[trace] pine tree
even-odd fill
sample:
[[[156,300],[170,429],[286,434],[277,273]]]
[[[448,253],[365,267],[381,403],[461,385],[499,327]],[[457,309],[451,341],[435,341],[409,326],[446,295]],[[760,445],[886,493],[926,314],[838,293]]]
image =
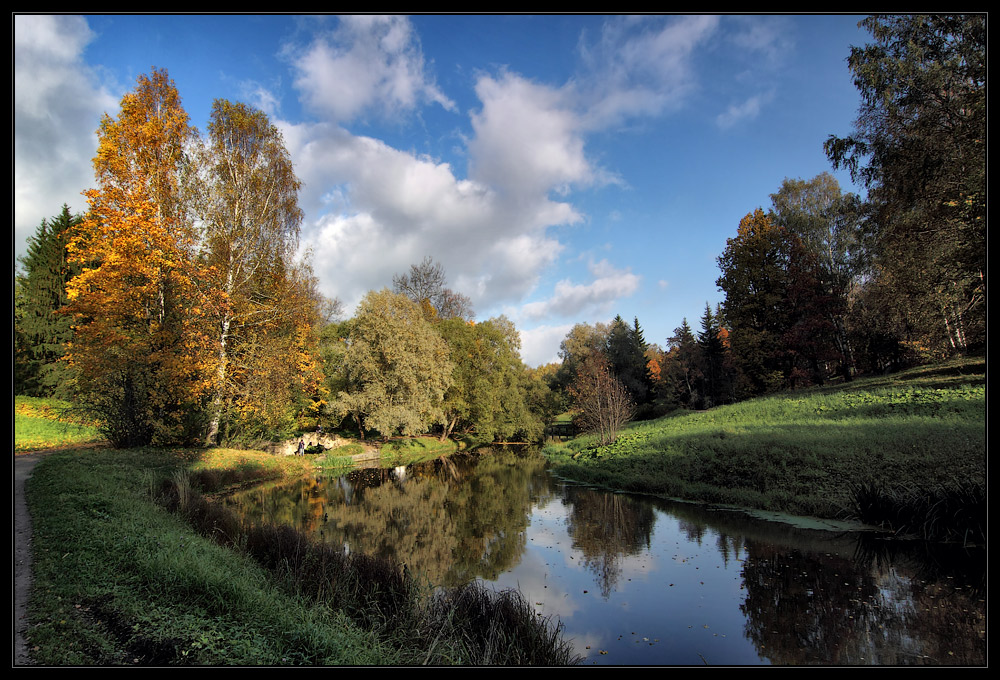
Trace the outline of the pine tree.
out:
[[[701,328],[697,340],[701,353],[704,370],[705,398],[705,406],[709,407],[724,402],[726,393],[724,357],[725,349],[723,343],[721,322],[712,311],[710,305],[706,302],[705,311],[701,319]]]
[[[69,315],[58,312],[67,304],[66,283],[79,272],[79,266],[68,262],[67,243],[82,217],[71,214],[68,206],[64,205],[60,214],[49,220],[43,219],[34,236],[29,238],[27,252],[19,260],[23,270],[16,275],[15,338],[15,393],[33,396],[52,396],[65,399],[72,397],[72,372],[67,363],[62,360],[72,335],[72,319]]]
[[[607,338],[606,353],[612,372],[628,391],[634,403],[638,405],[644,404],[648,400],[651,385],[645,354],[646,344],[637,317],[630,328],[619,315],[611,323]]]
[[[683,318],[681,326],[674,330],[674,335],[668,338],[668,350],[664,356],[664,364],[661,368],[662,381],[664,385],[663,392],[667,398],[680,405],[695,408],[702,402],[703,375],[701,357],[701,353],[694,335],[686,318]]]

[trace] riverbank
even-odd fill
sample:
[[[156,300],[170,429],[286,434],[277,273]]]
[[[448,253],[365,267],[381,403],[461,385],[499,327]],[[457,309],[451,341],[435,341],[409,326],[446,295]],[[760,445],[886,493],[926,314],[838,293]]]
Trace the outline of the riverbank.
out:
[[[986,433],[985,359],[970,356],[893,375],[858,379],[849,383],[784,393],[700,412],[683,411],[655,420],[628,425],[613,444],[599,447],[593,437],[585,436],[547,446],[544,451],[560,476],[608,488],[824,518],[855,519],[903,533],[934,540],[985,541]]]
[[[202,492],[313,469],[310,456],[281,456],[226,450],[97,449],[52,452],[39,461],[27,482],[26,495],[32,525],[33,580],[24,630],[28,654],[14,660],[20,664],[55,665],[435,665],[492,663],[570,663],[556,628],[537,618],[516,593],[493,593],[465,587],[436,599],[400,569],[364,555],[351,556],[312,545],[291,529],[245,526],[202,498]],[[477,625],[471,618],[484,612],[488,618]],[[536,647],[524,643],[534,635]]]

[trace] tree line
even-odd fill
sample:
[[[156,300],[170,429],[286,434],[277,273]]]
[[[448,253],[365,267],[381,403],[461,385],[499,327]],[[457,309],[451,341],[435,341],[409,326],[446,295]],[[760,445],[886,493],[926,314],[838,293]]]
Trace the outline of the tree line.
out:
[[[696,331],[685,318],[663,347],[644,342],[638,318],[630,325],[618,317],[610,324],[579,324],[571,330],[560,347],[561,364],[550,369],[553,388],[573,397],[579,408],[600,402],[607,418],[613,400],[593,398],[624,387],[631,405],[621,413],[648,418],[676,408],[706,408],[775,391],[852,379],[856,374],[891,371],[959,352],[983,350],[986,340],[986,200],[985,15],[870,16],[860,23],[873,35],[871,44],[853,48],[847,62],[863,99],[852,135],[842,138],[831,135],[823,146],[834,168],[846,168],[867,191],[866,198],[844,192],[827,171],[811,179],[786,179],[771,196],[769,208],[756,207],[742,219],[717,260],[720,272],[717,284],[725,300],[714,308],[707,304]],[[605,373],[616,380],[596,388]]]
[[[490,440],[540,436],[547,415],[547,386],[521,363],[517,328],[503,317],[476,324],[469,299],[446,288],[443,269],[429,259],[394,279],[393,288],[368,293],[352,319],[343,322],[340,302],[322,297],[308,258],[296,258],[302,213],[297,201],[300,184],[280,133],[263,112],[243,103],[215,100],[205,136],[191,126],[176,87],[164,70],[138,77],[136,88],[123,97],[118,117],[103,116],[94,163],[96,187],[85,192],[89,210],[74,216],[66,205],[52,220],[43,220],[28,245],[15,281],[15,392],[65,398],[94,415],[113,445],[254,442],[289,436],[304,429],[353,423],[361,436],[422,433],[437,428],[443,438],[462,430]]]
[[[848,64],[863,100],[852,135],[829,138],[823,146],[834,168],[846,168],[867,191],[865,198],[843,192],[831,174],[783,181],[764,207],[748,211],[718,259],[723,303],[705,308],[696,331],[685,318],[663,347],[646,342],[638,319],[576,325],[560,344],[560,363],[531,370],[521,362],[518,330],[505,316],[477,323],[469,298],[448,288],[445,271],[429,257],[393,278],[392,287],[368,293],[351,319],[343,320],[340,302],[321,296],[308,257],[295,258],[302,214],[297,197],[300,186],[280,133],[264,113],[245,104],[216,100],[205,136],[190,126],[175,86],[163,70],[140,76],[116,118],[102,118],[88,212],[73,216],[68,208],[38,226],[15,281],[15,392],[65,397],[97,414],[112,442],[121,446],[182,442],[244,442],[286,436],[310,427],[353,427],[361,437],[434,432],[442,438],[464,431],[488,440],[539,439],[552,415],[575,407],[582,424],[608,442],[628,418],[656,416],[673,408],[705,408],[775,391],[889,370],[986,345],[985,16],[871,16],[862,22],[874,41],[852,49]]]

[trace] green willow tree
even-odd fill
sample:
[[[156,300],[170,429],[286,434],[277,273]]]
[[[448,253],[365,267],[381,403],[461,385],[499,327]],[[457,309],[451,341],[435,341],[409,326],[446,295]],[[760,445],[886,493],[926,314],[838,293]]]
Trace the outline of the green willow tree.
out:
[[[33,236],[28,239],[27,250],[19,259],[22,270],[15,276],[15,393],[33,396],[53,396],[64,399],[72,398],[73,380],[69,365],[62,360],[72,336],[72,317],[58,312],[67,304],[66,285],[80,270],[79,265],[70,263],[67,248],[72,232],[83,218],[71,214],[68,206],[64,205],[60,214],[49,220],[43,219]]]
[[[343,416],[353,416],[363,439],[366,430],[374,430],[386,438],[394,434],[414,435],[427,431],[430,425],[444,421],[442,405],[445,393],[452,381],[453,368],[446,343],[424,316],[420,307],[403,295],[384,290],[368,293],[360,303],[355,317],[346,324],[345,350],[341,362],[344,385],[334,401],[333,408]]]
[[[927,346],[958,350],[985,343],[986,265],[986,15],[911,15],[870,16],[859,24],[872,33],[873,43],[852,48],[848,63],[862,100],[853,133],[845,138],[830,136],[824,148],[835,168],[844,167],[868,189],[867,208],[875,241],[870,294],[887,294],[897,299],[881,301],[880,308],[899,317],[895,327],[906,335],[901,339]]]
[[[540,434],[542,420],[533,416],[527,402],[526,383],[529,380],[519,354],[520,344],[519,335],[513,323],[504,316],[479,323],[474,323],[455,318],[440,322],[436,327],[448,344],[451,362],[454,366],[451,385],[446,393],[443,406],[446,416],[441,438],[443,442],[453,431],[473,432],[479,437],[490,440],[507,439],[521,433],[533,437]]]

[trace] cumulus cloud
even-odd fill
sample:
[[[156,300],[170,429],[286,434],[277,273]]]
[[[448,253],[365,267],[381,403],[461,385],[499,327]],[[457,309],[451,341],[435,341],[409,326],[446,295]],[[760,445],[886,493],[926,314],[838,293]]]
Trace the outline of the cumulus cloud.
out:
[[[535,367],[551,363],[559,362],[558,349],[560,345],[575,324],[570,323],[559,325],[543,325],[527,330],[520,330],[521,342],[521,359],[529,366]]]
[[[364,113],[378,112],[390,116],[409,111],[426,102],[432,102],[451,110],[455,109],[454,103],[441,92],[425,70],[425,63],[418,39],[407,17],[360,15],[341,17],[334,31],[318,35],[304,48],[291,50],[296,77],[295,83],[308,107],[328,120],[343,122],[349,121]]]
[[[476,178],[498,188],[514,200],[537,200],[553,191],[564,194],[574,185],[588,185],[595,181],[597,174],[585,155],[581,121],[565,91],[533,82],[515,74],[504,72],[497,77],[483,75],[478,79],[475,90],[482,104],[481,109],[472,115],[472,124],[475,135],[469,142],[470,173]]]
[[[393,148],[378,139],[351,134],[341,124],[377,108],[403,112],[431,102],[452,109],[451,100],[438,90],[426,70],[416,35],[406,18],[354,17],[298,48],[291,48],[302,99],[324,122],[281,126],[305,187],[301,198],[307,214],[316,216],[303,228],[303,245],[313,249],[313,262],[327,295],[337,295],[349,305],[370,289],[391,284],[391,277],[429,255],[444,266],[452,288],[470,296],[480,312],[494,305],[516,305],[533,292],[543,272],[557,262],[564,246],[548,232],[551,227],[579,224],[586,218],[571,201],[573,191],[620,181],[613,172],[594,162],[586,152],[586,135],[631,116],[654,115],[680,103],[693,85],[691,54],[717,29],[717,17],[681,17],[662,21],[639,19],[609,20],[594,45],[581,40],[582,69],[579,76],[559,85],[541,83],[505,69],[475,75],[474,90],[480,104],[468,115],[472,133],[465,139],[469,174],[462,179],[447,162]],[[590,283],[559,282],[549,300],[528,304],[519,317],[533,321],[585,312],[605,313],[615,300],[635,292],[639,277],[603,262],[592,265]]]
[[[93,184],[93,172],[90,162],[96,151],[97,141],[95,133],[102,113],[117,110],[117,100],[100,85],[94,71],[82,61],[83,50],[94,37],[84,18],[74,16],[15,15],[14,20],[14,210],[16,256],[42,219],[57,215],[65,202],[73,212],[83,212],[86,206],[81,192]]]
[[[303,245],[313,249],[313,263],[327,295],[337,296],[349,304],[370,289],[390,285],[392,274],[403,272],[429,255],[444,266],[453,288],[471,297],[476,305],[489,305],[525,295],[535,284],[540,271],[553,262],[560,249],[559,243],[545,236],[544,226],[570,218],[571,213],[554,208],[548,210],[512,205],[499,199],[495,189],[479,181],[457,178],[449,164],[395,149],[377,139],[354,135],[333,124],[293,125],[283,124],[285,138],[306,187],[301,198],[308,213],[320,216],[303,227]]]

